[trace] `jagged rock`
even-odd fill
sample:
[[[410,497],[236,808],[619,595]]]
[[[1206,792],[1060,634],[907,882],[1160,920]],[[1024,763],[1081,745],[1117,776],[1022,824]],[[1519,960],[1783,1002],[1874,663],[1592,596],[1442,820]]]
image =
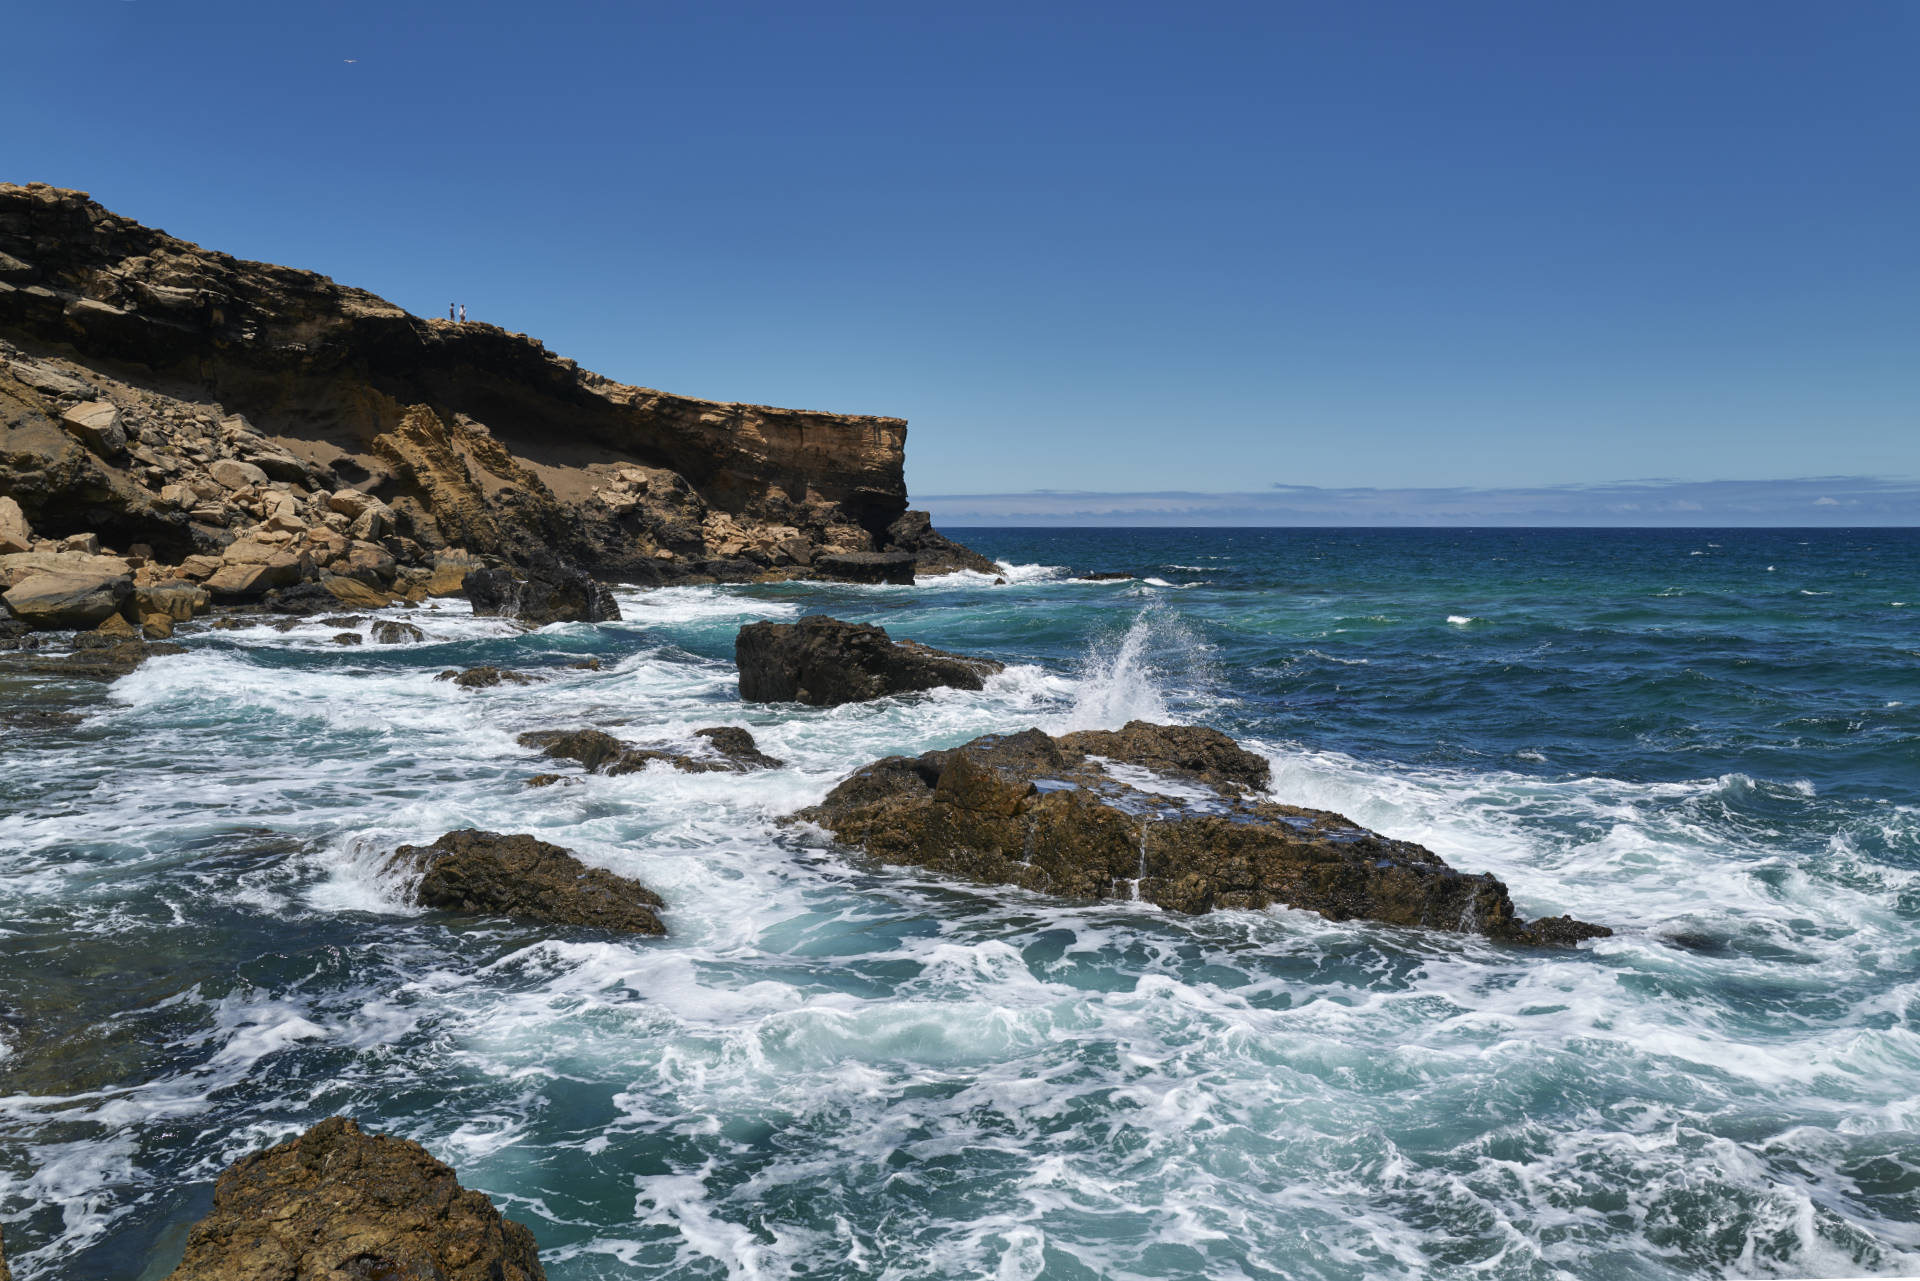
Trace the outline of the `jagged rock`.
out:
[[[372,630],[373,638],[379,644],[397,644],[421,642],[425,641],[425,634],[419,627],[413,624],[395,620],[383,620],[375,623]]]
[[[685,772],[743,772],[763,768],[778,768],[783,762],[761,753],[748,730],[737,727],[714,727],[695,731],[695,736],[706,739],[716,756],[691,755],[659,747],[638,747],[595,729],[533,731],[524,733],[516,740],[523,746],[537,748],[550,758],[576,761],[589,771],[617,775],[638,772],[657,760]]]
[[[127,440],[119,409],[108,401],[90,401],[70,408],[62,414],[62,425],[95,454],[110,459],[125,452]]]
[[[58,571],[33,574],[18,581],[0,597],[14,616],[37,630],[58,630],[94,627],[117,612],[133,593],[132,578],[123,573],[75,572]]]
[[[830,706],[945,686],[975,690],[983,689],[985,677],[1005,670],[999,662],[948,653],[910,641],[893,642],[881,627],[846,622],[821,615],[809,615],[792,624],[761,622],[742,627],[735,641],[742,700],[753,702],[799,702],[817,706]]]
[[[481,666],[458,671],[450,669],[440,673],[434,678],[438,681],[451,681],[457,686],[463,688],[484,688],[497,686],[503,683],[526,684],[534,682],[537,678],[527,674],[490,666]]]
[[[211,606],[211,594],[206,588],[179,580],[138,586],[133,593],[135,611],[144,619],[156,615],[163,616],[174,622],[188,621]]]
[[[917,557],[909,552],[820,552],[811,557],[811,567],[817,577],[857,583],[913,585]]]
[[[932,527],[929,513],[910,509],[888,526],[886,538],[888,549],[912,553],[915,559],[915,573],[933,575],[965,570],[988,574],[998,574],[999,566],[989,559],[940,534]]]
[[[212,463],[208,470],[211,478],[229,491],[239,491],[266,484],[269,478],[261,468],[250,463],[234,459],[221,459]]]
[[[556,622],[585,622],[618,621],[622,615],[609,590],[582,571],[547,563],[531,570],[522,578],[505,569],[474,570],[465,576],[463,590],[477,615],[499,615],[538,625]]]
[[[322,1121],[297,1138],[242,1158],[221,1175],[215,1187],[213,1210],[190,1231],[184,1256],[168,1281],[455,1281],[545,1281],[534,1238],[527,1227],[501,1216],[484,1194],[460,1187],[454,1171],[411,1141],[384,1135],[365,1135],[351,1119],[335,1116]]]
[[[32,530],[18,503],[10,496],[0,495],[0,555],[30,552],[33,544]]]
[[[293,585],[310,575],[313,569],[310,559],[276,549],[259,558],[225,564],[207,579],[205,585],[217,601],[225,603],[255,599],[274,589]]]
[[[348,631],[335,634],[332,639],[335,644],[354,646],[362,645],[364,638],[357,632]]]
[[[467,913],[499,914],[554,923],[660,936],[666,932],[655,910],[665,905],[658,895],[637,882],[584,864],[566,850],[526,834],[513,835],[466,829],[445,834],[429,847],[400,846],[391,857],[389,866],[418,870],[423,874],[414,896],[420,905]]]
[[[1339,920],[1358,918],[1445,931],[1473,932],[1513,943],[1565,946],[1612,931],[1562,917],[1530,923],[1516,917],[1505,885],[1492,876],[1459,873],[1421,846],[1371,833],[1337,814],[1278,804],[1257,795],[1267,778],[1266,763],[1215,731],[1132,722],[1121,731],[1074,734],[1055,739],[1037,730],[979,738],[956,749],[876,761],[838,785],[821,804],[796,814],[884,862],[922,866],[953,875],[1085,899],[1138,899],[1184,913],[1285,905]]]

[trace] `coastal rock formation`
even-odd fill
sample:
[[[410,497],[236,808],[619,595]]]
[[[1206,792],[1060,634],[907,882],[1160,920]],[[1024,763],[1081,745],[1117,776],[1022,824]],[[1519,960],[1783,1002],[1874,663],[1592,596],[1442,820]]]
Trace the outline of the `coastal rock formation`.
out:
[[[610,590],[582,571],[558,565],[549,557],[541,557],[533,569],[520,573],[501,568],[473,570],[465,575],[462,588],[476,615],[509,617],[538,626],[555,622],[618,621],[622,616]]]
[[[290,583],[352,581],[389,596],[450,595],[479,570],[575,564],[600,577],[646,583],[811,576],[820,555],[840,572],[867,556],[887,556],[890,576],[990,566],[907,510],[902,420],[703,401],[610,381],[546,350],[539,341],[486,324],[426,319],[313,273],[234,259],[112,214],[76,191],[0,183],[0,496],[0,553],[44,550],[80,533],[120,550],[148,549],[134,579],[187,578],[228,601],[253,602]]]
[[[1003,663],[945,652],[911,641],[894,642],[882,627],[841,621],[822,615],[809,615],[791,624],[764,622],[745,625],[735,639],[741,698],[750,702],[796,702],[817,706],[830,706],[946,686],[974,690],[982,689],[986,677],[1004,670]]]
[[[436,681],[451,681],[460,688],[487,688],[497,686],[503,683],[520,684],[531,684],[538,678],[524,673],[490,666],[480,666],[461,670],[449,669],[440,673],[435,677]]]
[[[615,775],[638,772],[657,760],[687,773],[738,772],[779,767],[784,763],[759,751],[750,732],[741,727],[713,727],[694,731],[695,737],[705,740],[712,755],[678,752],[663,746],[637,747],[596,729],[531,731],[518,737],[521,746],[539,749],[551,759],[576,761],[589,771]]]
[[[353,1120],[336,1116],[322,1121],[297,1138],[240,1159],[218,1178],[212,1212],[192,1228],[184,1255],[169,1281],[293,1281],[297,1278],[386,1281],[545,1281],[534,1239],[527,1227],[503,1217],[482,1193],[461,1188],[453,1170],[427,1153],[418,1143],[391,1136],[364,1134]]]
[[[388,867],[422,872],[414,897],[421,906],[473,914],[497,914],[531,920],[649,935],[664,935],[666,931],[655,910],[665,905],[658,895],[637,882],[598,868],[589,868],[564,849],[524,834],[508,835],[471,829],[449,832],[427,847],[401,846],[390,856]]]
[[[1278,804],[1258,796],[1269,780],[1266,762],[1214,730],[1133,722],[1120,731],[1092,731],[1053,738],[1038,730],[979,738],[958,748],[873,762],[836,787],[821,804],[797,815],[881,860],[1082,899],[1137,899],[1185,913],[1286,905],[1341,920],[1357,918],[1446,931],[1472,932],[1523,945],[1568,945],[1612,931],[1564,917],[1528,922],[1516,917],[1505,885],[1492,876],[1461,873],[1418,844],[1386,838],[1333,813]]]

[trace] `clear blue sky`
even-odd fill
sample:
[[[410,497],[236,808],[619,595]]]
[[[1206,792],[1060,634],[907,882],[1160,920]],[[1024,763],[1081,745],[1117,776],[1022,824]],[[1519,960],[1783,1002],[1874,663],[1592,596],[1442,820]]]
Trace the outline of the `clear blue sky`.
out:
[[[455,299],[615,378],[698,395],[909,417],[909,481],[916,492],[1259,490],[1271,486],[1531,486],[1657,476],[1691,481],[1812,476],[1920,477],[1920,5],[1904,0],[1702,3],[877,4],[38,0],[9,6],[0,176],[82,187],[119,212],[235,254],[317,269],[427,314]]]

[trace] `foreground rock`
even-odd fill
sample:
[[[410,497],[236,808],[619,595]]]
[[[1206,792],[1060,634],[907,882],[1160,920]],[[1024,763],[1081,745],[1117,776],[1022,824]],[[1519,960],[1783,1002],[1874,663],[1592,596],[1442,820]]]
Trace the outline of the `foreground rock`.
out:
[[[120,611],[134,591],[132,579],[124,574],[52,571],[31,575],[6,590],[0,597],[11,614],[35,630],[52,630],[94,627]]]
[[[686,773],[737,772],[780,767],[784,762],[760,752],[750,732],[741,727],[711,727],[694,731],[695,737],[705,740],[711,755],[679,752],[663,746],[639,747],[594,729],[532,731],[518,736],[519,745],[539,749],[551,759],[576,761],[591,772],[619,775],[640,771],[653,762],[664,762]]]
[[[589,868],[566,850],[526,834],[508,835],[471,829],[449,832],[428,847],[400,846],[389,859],[389,867],[423,873],[414,897],[423,906],[471,914],[497,914],[530,920],[658,936],[667,933],[655,910],[665,905],[662,898],[639,883],[600,868]]]
[[[525,1226],[503,1217],[482,1193],[461,1188],[453,1171],[414,1142],[390,1136],[363,1134],[352,1119],[331,1116],[297,1138],[241,1159],[218,1178],[212,1212],[192,1228],[183,1259],[169,1281],[290,1281],[325,1278],[343,1281],[545,1281],[533,1236]]]
[[[1364,919],[1445,931],[1472,932],[1518,944],[1571,945],[1612,931],[1564,917],[1527,922],[1515,916],[1506,886],[1492,876],[1460,873],[1420,845],[1386,838],[1333,813],[1278,804],[1259,798],[1268,780],[1267,762],[1214,730],[1133,722],[1120,731],[1091,731],[1053,738],[1038,730],[981,738],[954,749],[880,760],[862,769],[800,815],[885,862],[923,866],[953,875],[1085,899],[1137,899],[1185,913],[1282,905],[1318,912],[1331,920]]]
[[[1004,670],[1003,663],[940,651],[912,641],[894,642],[883,628],[812,615],[791,624],[764,622],[743,626],[735,641],[742,700],[753,702],[797,702],[817,706],[830,706],[941,687],[980,690],[986,677]]]

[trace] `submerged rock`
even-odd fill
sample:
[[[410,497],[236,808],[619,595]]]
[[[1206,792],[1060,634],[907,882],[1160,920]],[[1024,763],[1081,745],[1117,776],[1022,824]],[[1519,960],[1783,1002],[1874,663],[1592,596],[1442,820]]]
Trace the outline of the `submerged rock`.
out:
[[[503,683],[524,684],[532,683],[538,678],[525,673],[489,666],[481,666],[462,670],[448,669],[435,676],[436,681],[451,681],[457,686],[463,688],[484,688],[497,686]]]
[[[362,1281],[545,1281],[534,1238],[528,1228],[501,1215],[484,1194],[460,1187],[454,1171],[413,1142],[392,1136],[363,1134],[354,1120],[335,1116],[322,1121],[297,1138],[240,1159],[218,1178],[212,1211],[191,1230],[184,1255],[169,1281],[292,1281],[296,1278],[335,1278]]]
[[[882,627],[841,621],[822,615],[810,615],[790,624],[763,622],[743,626],[735,640],[741,699],[752,702],[795,701],[816,706],[829,706],[946,686],[979,691],[986,677],[1005,669],[999,662],[944,652],[912,641],[894,642]]]
[[[377,643],[386,645],[424,642],[425,634],[417,625],[397,620],[382,620],[375,623],[372,630],[373,638]]]
[[[666,934],[656,911],[665,901],[640,883],[599,868],[589,868],[568,851],[525,834],[510,835],[464,828],[444,835],[430,846],[401,846],[390,856],[389,866],[423,872],[414,896],[419,905],[460,912],[498,914],[532,920],[650,935]]]
[[[707,740],[715,754],[711,756],[679,752],[663,746],[639,747],[595,729],[531,731],[518,736],[520,745],[539,749],[549,758],[576,761],[589,771],[617,775],[636,772],[658,760],[685,772],[745,772],[756,769],[780,767],[784,762],[760,752],[750,732],[741,727],[712,727],[694,731],[695,737]]]
[[[1563,917],[1529,923],[1515,916],[1506,887],[1493,876],[1459,873],[1425,847],[1370,832],[1338,814],[1278,804],[1257,795],[1269,780],[1266,762],[1215,730],[1134,722],[1119,731],[1092,731],[1053,738],[1038,730],[982,737],[958,748],[872,762],[842,783],[819,805],[796,814],[886,862],[922,866],[976,880],[1003,883],[1084,899],[1137,899],[1185,913],[1286,905],[1337,920],[1355,919],[1483,935],[1520,944],[1568,946],[1612,931]]]

